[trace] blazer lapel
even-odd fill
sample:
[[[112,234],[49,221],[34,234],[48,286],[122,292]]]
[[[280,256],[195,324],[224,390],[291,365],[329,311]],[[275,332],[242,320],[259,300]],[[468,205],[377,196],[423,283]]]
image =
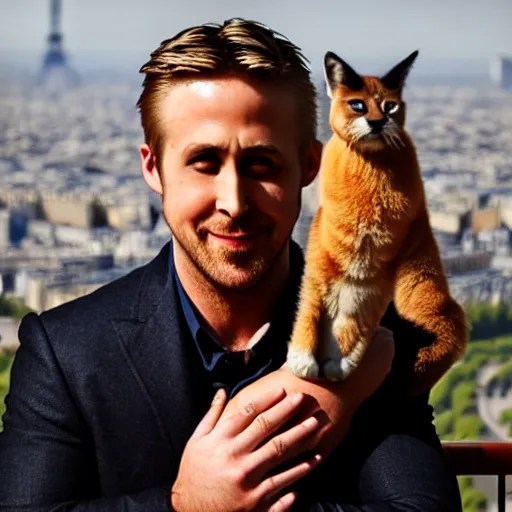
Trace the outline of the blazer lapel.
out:
[[[174,281],[169,276],[168,255],[173,246],[169,243],[148,266],[145,273],[142,277],[138,300],[134,305],[134,316],[127,319],[112,320],[112,324],[118,335],[121,346],[136,379],[143,388],[163,433],[173,448],[178,464],[185,445],[200,418],[200,412],[197,407],[196,388],[191,366],[190,347],[185,346],[188,338],[181,319],[181,312]]]

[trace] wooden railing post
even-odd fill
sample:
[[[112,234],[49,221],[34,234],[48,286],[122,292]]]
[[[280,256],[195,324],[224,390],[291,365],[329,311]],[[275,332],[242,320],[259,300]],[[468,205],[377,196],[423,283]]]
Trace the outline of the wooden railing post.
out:
[[[506,475],[502,474],[498,474],[498,512],[505,512],[506,510]]]
[[[498,482],[497,495],[498,493],[498,512],[505,512],[506,508],[506,475],[512,475],[512,442],[443,442],[442,444],[444,449],[451,461],[455,472],[458,476],[465,475],[493,475],[497,476]]]

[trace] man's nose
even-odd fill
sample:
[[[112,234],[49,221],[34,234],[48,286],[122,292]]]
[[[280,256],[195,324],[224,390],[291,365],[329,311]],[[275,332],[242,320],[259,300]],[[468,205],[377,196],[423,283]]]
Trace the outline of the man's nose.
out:
[[[232,218],[237,218],[244,214],[248,207],[246,192],[244,188],[244,181],[234,167],[230,167],[222,170],[217,176],[216,210]]]

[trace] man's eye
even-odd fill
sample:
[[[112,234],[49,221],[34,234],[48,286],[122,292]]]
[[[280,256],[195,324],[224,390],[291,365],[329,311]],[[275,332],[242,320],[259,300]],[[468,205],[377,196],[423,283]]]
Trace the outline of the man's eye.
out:
[[[246,173],[254,175],[261,175],[266,174],[273,171],[275,168],[274,162],[268,158],[260,157],[253,157],[249,158],[242,162],[242,167]]]
[[[193,167],[196,171],[204,173],[213,173],[217,171],[218,167],[217,165],[211,162],[207,161],[200,161],[193,164]]]
[[[192,158],[189,164],[195,170],[202,173],[215,173],[219,170],[220,163],[216,157],[203,155],[199,155],[193,158]]]

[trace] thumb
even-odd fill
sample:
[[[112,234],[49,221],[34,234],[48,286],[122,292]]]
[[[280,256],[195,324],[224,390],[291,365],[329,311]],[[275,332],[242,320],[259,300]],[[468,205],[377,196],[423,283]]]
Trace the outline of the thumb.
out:
[[[210,408],[197,426],[191,438],[198,438],[203,437],[211,432],[217,423],[225,407],[227,399],[227,392],[221,387],[216,393],[212,401]]]

